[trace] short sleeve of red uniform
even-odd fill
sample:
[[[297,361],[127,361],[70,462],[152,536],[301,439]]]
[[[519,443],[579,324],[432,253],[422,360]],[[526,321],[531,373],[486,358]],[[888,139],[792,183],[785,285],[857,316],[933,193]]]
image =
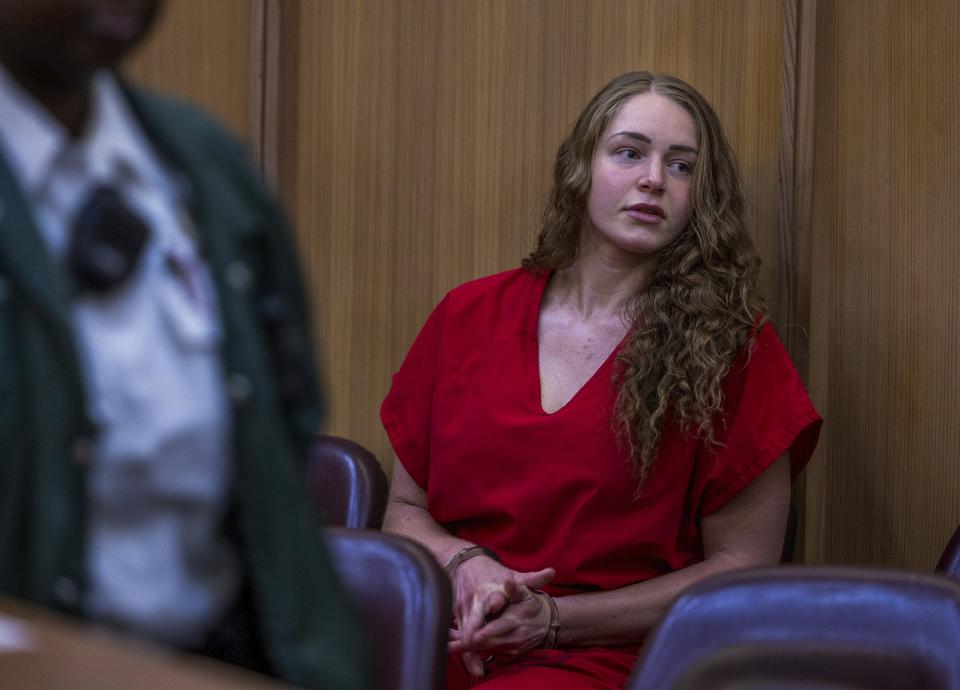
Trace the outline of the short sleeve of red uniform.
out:
[[[400,369],[393,377],[393,384],[381,407],[381,420],[399,460],[416,483],[426,490],[429,465],[429,445],[433,401],[449,296],[446,296],[434,309],[412,345]]]
[[[722,427],[716,429],[716,438],[721,444],[712,451],[705,451],[703,461],[695,478],[699,495],[699,515],[703,517],[721,508],[785,453],[789,451],[792,479],[796,479],[810,458],[818,440],[822,419],[815,409],[800,378],[775,330],[767,323],[761,327],[749,358],[742,352],[733,364],[724,384],[724,411]]]

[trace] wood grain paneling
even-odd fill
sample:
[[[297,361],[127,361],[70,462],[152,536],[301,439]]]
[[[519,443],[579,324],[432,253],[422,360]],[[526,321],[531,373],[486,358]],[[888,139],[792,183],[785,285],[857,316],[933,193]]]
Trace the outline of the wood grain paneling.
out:
[[[446,290],[467,279],[515,266],[530,247],[558,143],[587,99],[611,77],[633,68],[672,72],[698,86],[718,110],[740,158],[758,240],[766,265],[763,282],[771,296],[776,283],[778,186],[777,161],[781,15],[779,4],[768,0],[675,0],[555,0],[451,2],[444,0],[316,0],[300,3],[281,1],[281,80],[293,80],[278,115],[281,190],[294,215],[311,282],[332,400],[329,431],[356,439],[388,463],[392,453],[378,422],[378,408],[394,372],[429,311]]]
[[[446,0],[171,0],[158,31],[129,67],[132,76],[201,103],[249,140],[293,213],[313,298],[332,401],[331,431],[369,445],[388,465],[392,453],[376,419],[379,402],[419,326],[444,291],[467,279],[516,265],[531,245],[557,144],[588,97],[609,78],[630,68],[672,72],[694,83],[714,103],[739,154],[757,240],[765,265],[762,284],[802,370],[808,365],[811,392],[827,420],[820,448],[807,473],[804,547],[808,561],[931,567],[960,516],[960,373],[960,323],[954,297],[960,293],[960,182],[960,90],[954,77],[960,68],[960,16],[951,0],[846,2],[842,0],[554,0],[450,2]]]
[[[217,116],[256,150],[259,135],[256,108],[255,80],[259,72],[255,69],[258,55],[251,51],[251,32],[255,30],[253,9],[261,0],[168,0],[153,32],[143,47],[126,65],[126,71],[133,79],[190,100]]]
[[[812,232],[813,245],[810,362],[812,392],[828,420],[818,454],[808,474],[807,561],[865,563],[930,569],[960,518],[960,311],[956,305],[960,289],[960,177],[960,90],[955,79],[960,67],[960,15],[953,0],[931,0],[919,6],[894,0],[851,2],[820,0],[818,11],[817,93]]]

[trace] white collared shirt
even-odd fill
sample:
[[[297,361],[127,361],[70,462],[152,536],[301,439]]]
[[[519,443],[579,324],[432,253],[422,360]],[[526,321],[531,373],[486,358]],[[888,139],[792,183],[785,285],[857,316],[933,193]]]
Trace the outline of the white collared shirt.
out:
[[[236,555],[220,531],[230,480],[230,413],[219,356],[219,315],[210,277],[196,250],[178,190],[136,122],[113,76],[105,72],[95,75],[88,127],[76,140],[0,67],[0,145],[21,183],[52,257],[63,262],[74,216],[97,185],[111,185],[150,228],[150,237],[136,270],[127,283],[105,295],[79,295],[73,302],[73,325],[82,359],[89,409],[100,431],[89,475],[88,564],[90,583],[86,607],[92,617],[168,643],[196,646],[235,598],[239,581]]]

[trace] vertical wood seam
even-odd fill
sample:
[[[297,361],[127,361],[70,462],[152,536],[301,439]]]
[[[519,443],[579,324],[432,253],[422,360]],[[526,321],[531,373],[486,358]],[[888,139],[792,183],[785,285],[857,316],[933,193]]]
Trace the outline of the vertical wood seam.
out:
[[[263,111],[262,147],[263,154],[262,171],[268,185],[274,189],[278,189],[279,171],[279,124],[281,105],[280,63],[281,15],[280,0],[263,0],[264,6],[263,60],[264,82],[262,107]]]
[[[778,165],[780,173],[780,201],[778,211],[778,292],[774,316],[782,328],[784,339],[802,377],[806,380],[809,374],[808,367],[810,303],[810,273],[812,190],[815,100],[816,0],[783,0],[781,71],[780,139]]]
[[[774,305],[775,319],[780,326],[788,348],[793,353],[795,294],[795,238],[796,230],[794,177],[796,154],[796,105],[798,26],[798,0],[782,0],[781,66],[781,80],[778,165],[779,172],[778,243],[777,299]]]
[[[264,106],[265,44],[265,0],[250,0],[250,29],[249,33],[250,49],[250,56],[249,77],[250,81],[249,96],[249,145],[253,156],[263,172]]]
[[[814,92],[816,0],[783,0],[782,7],[780,126],[778,164],[780,176],[780,193],[778,213],[778,245],[777,298],[774,315],[801,377],[807,381],[809,376],[810,281],[812,178],[813,147]],[[795,488],[794,501],[798,508],[798,529],[795,545],[795,559],[803,561],[806,554],[807,515],[806,482],[802,480]]]
[[[250,31],[251,53],[250,66],[250,146],[261,173],[269,185],[275,189],[277,184],[279,162],[280,66],[280,0],[250,0],[251,27]]]

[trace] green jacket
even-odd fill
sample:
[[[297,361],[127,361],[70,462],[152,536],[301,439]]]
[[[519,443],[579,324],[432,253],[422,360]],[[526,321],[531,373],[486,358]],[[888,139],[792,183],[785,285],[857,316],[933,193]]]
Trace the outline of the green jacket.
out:
[[[281,213],[250,165],[243,148],[207,117],[185,105],[127,87],[130,105],[159,153],[185,177],[198,240],[219,292],[225,339],[221,358],[234,402],[234,478],[232,512],[245,566],[250,576],[268,655],[282,678],[310,688],[364,688],[364,654],[359,627],[334,576],[304,488],[301,459],[322,415],[315,377],[306,310],[290,234]],[[84,543],[86,462],[95,430],[88,417],[71,323],[67,280],[49,254],[11,170],[0,156],[0,593],[78,614],[84,591],[85,569]],[[277,337],[262,309],[265,295],[280,303],[281,337]]]

